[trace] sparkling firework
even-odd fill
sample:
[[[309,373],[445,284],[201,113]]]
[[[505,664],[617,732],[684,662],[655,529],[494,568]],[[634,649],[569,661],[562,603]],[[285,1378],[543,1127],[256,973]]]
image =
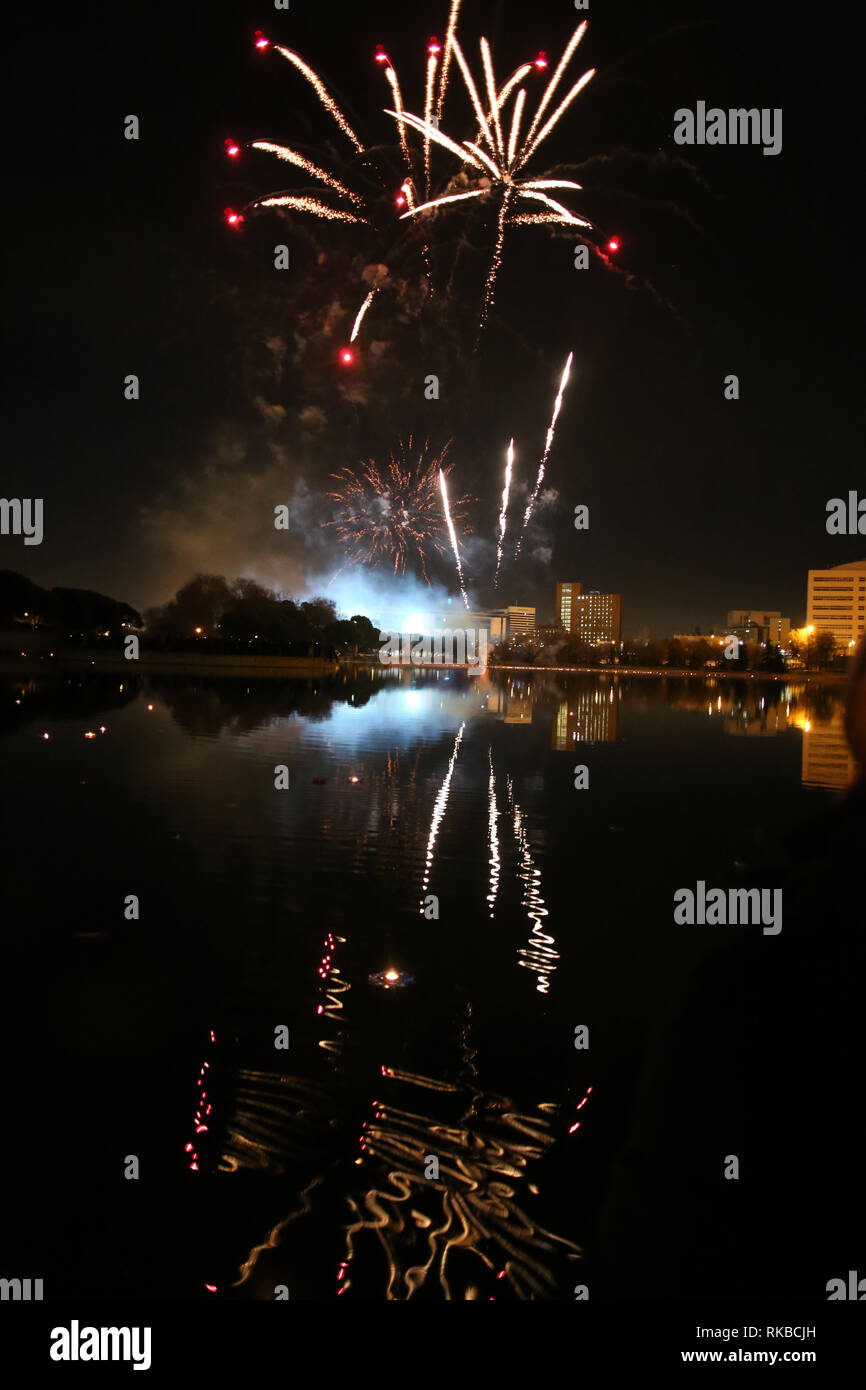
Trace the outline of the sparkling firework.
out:
[[[547,63],[525,63],[497,90],[490,47],[485,37],[479,41],[486,96],[486,106],[454,32],[449,28],[442,68],[452,52],[457,62],[479,126],[475,140],[455,141],[430,120],[428,107],[424,119],[405,111],[402,105],[387,112],[398,121],[402,139],[407,125],[424,135],[425,151],[431,141],[461,159],[463,177],[474,179],[478,186],[468,192],[446,193],[408,209],[401,217],[414,218],[451,204],[482,198],[498,189],[501,196],[497,221],[497,233],[486,282],[480,320],[482,327],[490,308],[502,255],[506,227],[516,225],[540,225],[553,224],[591,229],[592,223],[574,213],[547,190],[580,191],[581,186],[572,180],[543,177],[532,179],[518,176],[595,72],[593,68],[584,73],[547,116],[569,63],[588,26],[584,20],[573,35],[549,81],[526,132],[521,133],[527,92],[520,83],[534,69],[541,70]],[[510,114],[511,121],[506,138],[504,121],[506,106],[517,88]],[[539,204],[544,211],[526,209],[525,204]]]
[[[255,140],[243,145],[229,138],[224,142],[227,155],[235,161],[245,148],[267,153],[307,174],[315,185],[314,189],[275,191],[253,200],[240,210],[226,209],[226,221],[238,230],[249,212],[264,209],[278,209],[319,219],[375,228],[382,220],[384,208],[391,255],[393,251],[393,225],[391,209],[412,211],[416,205],[415,179],[423,176],[424,198],[431,195],[429,138],[425,140],[422,171],[418,171],[407,139],[402,92],[397,70],[381,44],[374,56],[390,87],[398,129],[403,168],[396,178],[393,166],[378,147],[370,148],[361,140],[343,110],[318,74],[298,53],[271,41],[258,30],[254,41],[260,52],[273,51],[291,65],[308,83],[325,111],[353,149],[338,173],[311,160],[292,147],[267,140]],[[424,109],[426,123],[434,122],[433,104],[440,115],[448,86],[449,46],[459,14],[460,0],[452,0],[445,51],[434,36],[427,45]],[[350,341],[354,341],[374,295],[368,294],[356,315]],[[419,248],[431,292],[428,246]]]
[[[424,580],[430,583],[427,567],[431,553],[447,554],[446,535],[454,552],[462,591],[463,585],[454,519],[468,529],[466,509],[472,498],[461,496],[448,511],[445,477],[454,466],[445,462],[448,446],[433,455],[427,440],[417,452],[411,435],[383,469],[371,458],[358,469],[346,468],[333,476],[340,486],[327,495],[340,506],[336,518],[331,522],[346,553],[346,563],[375,566],[387,561],[395,574],[404,574],[411,561],[419,563]]]
[[[499,522],[499,538],[497,546],[497,560],[494,578],[494,587],[498,587],[498,581],[503,551],[503,546],[506,529],[507,512],[514,459],[514,441],[512,437],[508,447],[501,507]]]
[[[542,485],[547,460],[553,443],[556,425],[570,373],[573,356],[571,351],[566,361],[561,377],[550,424],[547,433],[544,450],[540,460],[536,482],[525,511],[522,531],[517,543],[515,556],[520,554],[524,534],[531,518]]]
[[[447,491],[446,475],[444,470],[440,470],[439,479],[443,510],[453,550],[461,592],[467,611],[469,608],[469,602],[465,587],[460,554]]]

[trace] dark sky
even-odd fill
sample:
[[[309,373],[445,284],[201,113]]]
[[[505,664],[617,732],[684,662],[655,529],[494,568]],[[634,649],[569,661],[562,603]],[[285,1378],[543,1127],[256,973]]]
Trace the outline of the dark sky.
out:
[[[538,228],[510,233],[492,317],[475,361],[470,334],[442,346],[443,413],[461,486],[475,493],[479,575],[495,531],[505,444],[515,434],[522,477],[533,476],[562,362],[573,349],[576,363],[546,479],[556,491],[524,567],[507,570],[499,602],[534,602],[550,617],[557,577],[622,592],[626,632],[709,629],[732,607],[755,605],[805,618],[806,569],[866,557],[866,538],[827,536],[826,500],[866,486],[862,449],[862,34],[853,6],[825,6],[811,15],[771,0],[758,4],[604,2],[591,6],[589,31],[570,71],[599,70],[550,139],[545,163],[583,164],[580,209],[623,244],[613,273],[573,270],[573,240]],[[303,82],[273,54],[263,60],[251,45],[256,27],[305,54],[363,128],[391,138],[383,82],[370,57],[384,41],[415,101],[414,76],[430,33],[444,34],[447,5],[293,3],[288,14],[253,4],[40,7],[7,21],[5,155],[8,257],[4,315],[11,353],[4,408],[3,496],[45,498],[45,539],[39,548],[0,538],[0,564],[41,582],[97,588],[142,608],[164,599],[195,569],[265,576],[247,510],[272,507],[269,468],[285,468],[287,496],[302,482],[315,515],[332,467],[356,462],[357,435],[344,429],[336,370],[305,367],[265,399],[288,412],[278,449],[255,430],[244,292],[263,292],[291,338],[299,285],[314,272],[310,240],[285,227],[240,239],[223,225],[222,209],[292,181],[284,166],[228,166],[224,137],[316,141],[327,128]],[[544,48],[554,61],[582,16],[567,5],[465,0],[458,32],[468,53],[486,33],[502,73]],[[783,152],[770,158],[754,147],[679,149],[673,142],[674,110],[696,104],[783,108]],[[431,429],[419,384],[408,415],[401,371],[421,382],[426,362],[395,353],[390,368],[400,428]],[[292,435],[292,421],[312,398],[334,425],[314,457]],[[297,248],[292,293],[255,258],[278,238]],[[379,373],[353,419],[388,424],[392,391]],[[309,551],[327,569],[319,532],[298,537],[286,584],[303,574]],[[121,398],[125,373],[141,375],[144,398],[132,405]],[[575,533],[569,519],[577,502],[590,506],[590,531]],[[140,115],[141,141],[123,140],[123,116]],[[723,400],[723,377],[739,374],[741,400]]]

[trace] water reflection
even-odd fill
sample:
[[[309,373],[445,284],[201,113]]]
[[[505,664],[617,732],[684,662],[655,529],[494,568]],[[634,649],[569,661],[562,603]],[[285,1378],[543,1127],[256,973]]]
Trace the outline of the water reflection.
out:
[[[148,1049],[181,998],[195,1018],[217,997],[235,1044],[195,1050],[184,1078],[182,1128],[171,1105],[153,1145],[177,1158],[196,1196],[214,1182],[217,1237],[221,1296],[272,1298],[275,1284],[351,1299],[550,1297],[567,1288],[578,1247],[568,1237],[575,1176],[550,1179],[557,1141],[588,1147],[597,1108],[585,1104],[593,1079],[609,1105],[610,1075],[574,1077],[572,999],[581,996],[626,1053],[622,1023],[658,1007],[648,973],[668,979],[684,938],[645,929],[653,902],[670,905],[669,884],[704,877],[709,843],[722,870],[735,841],[780,817],[779,787],[839,789],[855,770],[844,740],[841,690],[795,680],[649,679],[621,673],[435,673],[385,669],[306,680],[86,676],[7,680],[0,726],[9,760],[8,873],[18,918],[57,953],[57,1000],[83,999],[119,1058]],[[68,988],[56,903],[76,899],[108,939],[98,962],[77,961],[74,988]],[[72,1095],[91,1062],[79,1017],[72,1002],[62,1020]],[[576,796],[564,751],[593,744],[593,796]],[[141,877],[149,918],[134,934],[118,919],[117,904]],[[291,1064],[280,1070],[267,1029],[272,1020],[291,1026]],[[118,1005],[142,977],[140,1018],[158,1018],[151,1035]],[[168,1044],[154,1047],[156,1080],[176,1099]],[[391,969],[413,983],[394,991],[369,983]],[[291,791],[274,794],[273,766],[291,766]],[[92,1258],[110,1267],[110,1233],[101,1233]],[[565,931],[580,892],[581,932]],[[696,824],[694,801],[711,784],[713,792]],[[734,752],[744,774],[726,778]],[[488,1071],[478,1077],[482,1037]],[[45,798],[47,779],[65,795]],[[443,911],[425,911],[433,894]]]
[[[570,1286],[569,1271],[581,1252],[575,1243],[546,1229],[527,1209],[539,1190],[531,1175],[562,1129],[560,1107],[545,1101],[520,1110],[508,1097],[481,1088],[470,1036],[471,1010],[466,1011],[461,1029],[462,1079],[456,1082],[384,1064],[349,1151],[333,1114],[345,1114],[346,1099],[336,1078],[329,1086],[314,1086],[297,1077],[249,1070],[240,1071],[220,1165],[223,1171],[246,1169],[290,1170],[298,1187],[283,1211],[243,1259],[227,1293],[235,1297],[272,1297],[274,1285],[292,1280],[298,1254],[309,1237],[302,1224],[315,1225],[326,1203],[340,1212],[341,1242],[333,1269],[334,1295],[397,1300],[431,1297],[458,1300],[561,1297]]]

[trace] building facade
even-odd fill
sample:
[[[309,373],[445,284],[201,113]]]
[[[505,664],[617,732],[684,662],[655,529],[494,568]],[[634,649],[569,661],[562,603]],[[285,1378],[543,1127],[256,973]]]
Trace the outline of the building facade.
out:
[[[808,570],[807,626],[812,626],[818,634],[829,633],[834,636],[838,650],[844,651],[858,642],[866,629],[866,559],[826,569]]]
[[[761,643],[786,649],[789,644],[791,626],[790,619],[775,611],[753,610],[741,610],[729,610],[727,617],[727,632],[740,638],[746,643]]]
[[[581,581],[557,582],[556,603],[556,623],[569,634],[572,630],[573,600],[583,592]]]
[[[619,642],[621,637],[621,595],[591,592],[570,596],[570,626],[568,630],[571,635],[591,645]]]

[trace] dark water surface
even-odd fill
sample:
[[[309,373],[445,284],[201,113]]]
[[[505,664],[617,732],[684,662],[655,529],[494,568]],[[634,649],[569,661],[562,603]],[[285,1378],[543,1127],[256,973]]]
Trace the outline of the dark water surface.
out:
[[[671,897],[700,878],[717,885],[763,854],[788,824],[828,805],[851,771],[842,736],[840,695],[795,683],[401,672],[385,671],[316,680],[134,678],[94,675],[8,680],[3,685],[4,812],[4,1266],[45,1281],[46,1297],[75,1294],[272,1299],[279,1285],[293,1298],[570,1298],[610,1160],[626,1129],[645,1038],[685,972],[725,929],[675,926]],[[589,768],[589,789],[574,789],[575,765]],[[589,1027],[589,1050],[574,1049],[576,1026]],[[123,915],[130,894],[140,899],[139,920]],[[289,790],[274,788],[279,765],[288,768]],[[375,982],[386,970],[400,972],[396,988]],[[279,1027],[288,1029],[288,1051],[274,1047]]]

